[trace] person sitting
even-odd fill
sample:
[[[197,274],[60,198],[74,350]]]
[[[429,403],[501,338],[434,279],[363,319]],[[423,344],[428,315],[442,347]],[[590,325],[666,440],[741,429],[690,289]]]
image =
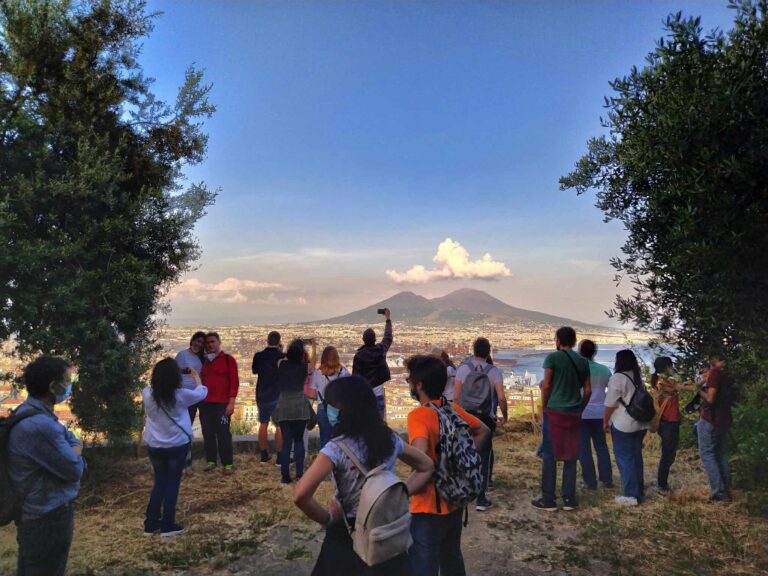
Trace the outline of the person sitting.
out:
[[[352,376],[334,380],[327,387],[325,396],[329,421],[333,427],[332,440],[327,443],[294,489],[293,501],[308,517],[326,528],[325,537],[313,571],[313,576],[351,576],[375,574],[404,576],[411,573],[407,553],[401,554],[381,564],[369,568],[355,552],[348,528],[354,529],[358,506],[365,477],[340,446],[341,442],[369,469],[382,465],[393,472],[397,458],[415,470],[405,483],[410,494],[420,491],[431,478],[434,468],[432,461],[421,451],[403,442],[401,438],[387,426],[378,413],[376,398],[367,381],[359,377]],[[319,485],[332,473],[337,492],[326,510],[314,497]]]

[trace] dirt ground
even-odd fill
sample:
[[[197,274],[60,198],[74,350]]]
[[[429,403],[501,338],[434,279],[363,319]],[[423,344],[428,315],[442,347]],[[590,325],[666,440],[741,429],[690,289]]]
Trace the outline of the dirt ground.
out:
[[[530,501],[538,492],[540,463],[535,454],[538,438],[521,425],[513,425],[496,440],[495,491],[490,494],[495,506],[483,514],[472,510],[462,543],[468,575],[654,575],[768,575],[768,525],[763,511],[755,509],[753,496],[739,493],[733,505],[721,506],[706,505],[707,483],[694,449],[682,450],[672,471],[673,494],[667,498],[652,493],[645,505],[629,510],[613,504],[614,492],[581,490],[579,511],[549,513],[531,508]],[[152,483],[147,459],[92,459],[89,479],[85,482],[76,514],[76,532],[69,565],[69,575],[119,575],[173,574],[182,575],[297,576],[310,575],[324,533],[291,504],[291,487],[281,486],[277,467],[259,464],[255,455],[238,455],[236,474],[230,478],[196,471],[183,482],[179,504],[179,521],[189,529],[186,534],[169,540],[142,537],[143,512]],[[13,528],[0,528],[0,574],[12,574],[16,553]],[[658,457],[658,440],[650,436],[646,442],[646,481],[651,486]],[[330,483],[323,483],[319,497],[326,502],[331,493]]]

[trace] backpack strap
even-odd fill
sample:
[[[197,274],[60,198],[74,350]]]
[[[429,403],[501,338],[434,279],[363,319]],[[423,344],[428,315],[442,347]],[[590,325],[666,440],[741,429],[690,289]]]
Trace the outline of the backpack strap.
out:
[[[626,377],[631,382],[635,389],[637,391],[639,387],[637,383],[625,373],[621,372],[620,374]],[[626,403],[621,396],[618,400],[625,408],[627,408],[627,404]],[[631,398],[630,401],[631,403]]]
[[[348,458],[363,475],[364,477],[368,475],[370,471],[364,466],[354,453],[350,447],[346,445],[343,441],[337,441],[333,440],[345,454]]]

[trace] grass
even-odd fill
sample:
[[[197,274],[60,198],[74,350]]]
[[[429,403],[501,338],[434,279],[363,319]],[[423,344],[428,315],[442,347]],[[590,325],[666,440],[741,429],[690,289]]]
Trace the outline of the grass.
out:
[[[489,513],[474,515],[465,533],[467,566],[474,566],[494,553],[524,564],[530,574],[556,573],[631,576],[650,576],[656,574],[711,576],[768,574],[768,524],[753,503],[765,502],[754,495],[737,492],[735,502],[727,506],[707,505],[708,484],[694,449],[682,449],[672,470],[673,494],[668,498],[652,495],[646,503],[635,509],[620,508],[613,503],[613,491],[580,491],[580,510],[575,513],[549,513],[533,510],[527,502],[539,492],[540,460],[534,455],[538,440],[526,422],[511,422],[495,441],[496,461],[494,476],[497,505]],[[91,455],[76,514],[75,535],[70,561],[70,575],[109,574],[144,575],[182,571],[194,567],[213,573],[227,573],[227,566],[239,557],[272,550],[270,536],[285,531],[293,535],[278,552],[280,561],[310,566],[314,555],[311,542],[319,531],[291,502],[291,488],[279,485],[279,469],[259,464],[256,456],[238,455],[236,475],[227,479],[217,472],[206,474],[199,470],[184,479],[179,500],[178,521],[189,529],[187,534],[167,540],[142,537],[143,512],[152,483],[148,460],[125,457],[105,459]],[[13,573],[16,559],[15,529],[7,527],[0,529],[0,574]],[[650,434],[646,442],[646,479],[654,477],[659,451],[657,438]],[[326,503],[332,492],[330,483],[323,483],[318,500]],[[497,573],[485,571],[490,576],[508,573],[501,563]],[[471,549],[472,539],[480,545]],[[397,469],[405,476],[405,466]]]

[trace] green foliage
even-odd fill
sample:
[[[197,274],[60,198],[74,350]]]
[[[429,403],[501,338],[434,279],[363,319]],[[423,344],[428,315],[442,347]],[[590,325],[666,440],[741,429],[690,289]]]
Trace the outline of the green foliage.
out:
[[[202,84],[202,72],[190,67],[173,106],[158,100],[150,90],[152,80],[144,76],[137,62],[140,39],[152,30],[152,19],[141,0],[8,0],[0,3],[0,313],[0,340],[15,336],[21,354],[52,353],[67,356],[77,364],[80,378],[73,392],[72,407],[86,433],[106,433],[115,439],[127,436],[136,424],[137,411],[134,401],[140,376],[146,371],[163,294],[197,258],[200,250],[192,233],[194,224],[216,197],[202,182],[185,186],[182,167],[203,161],[208,140],[199,123],[215,111],[207,99],[211,86]]]
[[[741,487],[751,490],[766,490],[768,486],[768,426],[768,408],[764,405],[755,405],[751,403],[745,403],[734,411],[734,428],[738,435],[738,452],[733,462],[736,481]]]
[[[734,1],[735,27],[726,34],[716,31],[703,36],[699,18],[684,18],[679,12],[666,21],[667,36],[659,41],[642,69],[633,68],[629,75],[611,83],[614,94],[606,100],[607,116],[602,122],[608,134],[589,140],[587,154],[578,162],[574,171],[560,180],[562,190],[574,188],[578,194],[595,189],[598,206],[609,220],[620,219],[629,234],[621,256],[612,261],[620,279],[626,276],[635,288],[633,296],[616,298],[615,316],[681,342],[689,354],[725,353],[736,357],[753,335],[767,335],[764,320],[768,315],[768,234],[764,233],[768,210],[768,66],[768,1]]]

